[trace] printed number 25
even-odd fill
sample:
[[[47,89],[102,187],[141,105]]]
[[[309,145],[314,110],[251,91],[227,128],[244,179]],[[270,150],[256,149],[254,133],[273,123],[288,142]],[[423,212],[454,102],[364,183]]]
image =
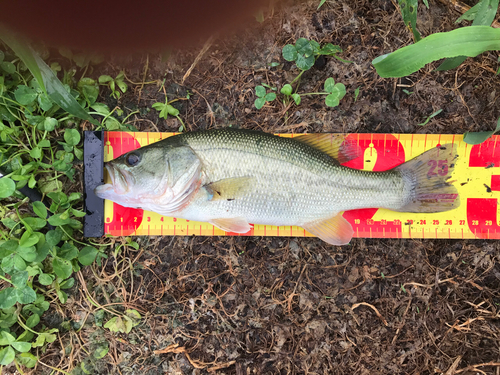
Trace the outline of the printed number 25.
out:
[[[438,161],[434,160],[430,160],[429,159],[428,164],[430,167],[429,171],[427,175],[430,177],[434,176],[437,174],[440,176],[446,176],[448,173],[448,169],[447,160],[440,160]],[[433,171],[437,168],[437,173]]]

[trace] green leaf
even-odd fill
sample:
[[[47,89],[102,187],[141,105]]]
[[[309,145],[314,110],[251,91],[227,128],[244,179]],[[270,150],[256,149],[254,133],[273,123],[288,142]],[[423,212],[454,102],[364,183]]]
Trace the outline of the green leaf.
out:
[[[339,105],[339,100],[338,95],[334,94],[329,94],[325,99],[325,104],[330,107],[335,107]]]
[[[0,67],[7,73],[12,75],[12,74],[16,72],[16,68],[14,64],[10,62],[5,61],[1,63],[0,62]]]
[[[418,125],[423,126],[427,124],[432,118],[436,116],[442,112],[442,109],[439,109],[439,110],[433,113],[429,116],[427,118],[423,123],[418,124]]]
[[[477,26],[481,25],[488,26],[494,21],[497,10],[499,4],[499,0],[482,0],[477,4],[477,14],[475,14],[474,19],[472,26]],[[467,57],[465,56],[459,56],[447,59],[435,70],[440,71],[453,69],[457,67],[465,61]]]
[[[110,110],[108,106],[104,104],[100,103],[95,103],[90,107],[93,109],[100,115],[104,116],[108,116],[110,114]]]
[[[26,321],[26,325],[30,328],[32,328],[36,326],[40,321],[40,316],[37,314],[32,314]]]
[[[4,346],[9,345],[14,342],[15,342],[16,338],[13,335],[6,331],[2,331],[1,333],[0,331],[0,345]]]
[[[300,38],[295,42],[295,47],[299,56],[302,55],[306,57],[312,56],[314,52],[314,49],[309,40],[308,40],[304,38]]]
[[[26,304],[31,303],[36,300],[36,292],[31,288],[27,286],[23,287],[25,288],[18,289],[16,290],[17,294],[17,301],[23,304]]]
[[[318,11],[321,7],[322,6],[325,4],[326,0],[321,0],[317,8]]]
[[[109,351],[109,345],[107,342],[103,342],[98,348],[94,350],[93,354],[94,358],[99,359],[100,359],[106,356],[106,355]]]
[[[292,86],[289,84],[285,84],[280,91],[283,94],[289,96],[292,94],[293,90]]]
[[[73,287],[75,283],[75,279],[73,278],[69,278],[61,283],[60,286],[61,289],[69,289]]]
[[[81,137],[79,132],[75,129],[66,129],[64,134],[64,138],[67,144],[71,145],[72,146],[76,146],[80,141]]]
[[[332,91],[332,94],[337,95],[338,99],[341,100],[346,94],[346,90],[345,85],[341,83],[336,83]]]
[[[264,99],[268,102],[271,102],[275,100],[276,98],[276,93],[272,92],[267,94],[266,95]]]
[[[265,98],[257,98],[254,103],[254,104],[257,109],[261,109],[264,105],[266,101]]]
[[[33,231],[37,231],[45,227],[47,222],[46,220],[38,218],[32,217],[28,217],[23,220],[31,227],[31,228]]]
[[[179,115],[179,111],[174,107],[168,104],[166,105],[166,109],[168,113],[169,114],[174,116],[178,116]]]
[[[58,258],[60,257],[55,257],[52,261],[52,265],[54,273],[59,277],[63,279],[69,278],[73,272],[73,268],[71,263],[69,260]]]
[[[28,231],[26,231],[22,236],[20,240],[19,245],[21,247],[28,248],[34,245],[38,242],[39,239],[37,235],[32,233]]]
[[[398,0],[401,10],[403,20],[406,26],[409,27],[413,34],[416,41],[418,42],[421,38],[419,33],[416,28],[417,14],[418,4],[418,0]]]
[[[52,247],[56,245],[61,241],[62,237],[62,231],[58,230],[49,230],[46,234],[46,242]]]
[[[99,83],[101,84],[105,84],[109,82],[112,82],[113,80],[113,78],[111,76],[107,75],[101,75],[98,79]]]
[[[96,248],[91,246],[85,246],[80,252],[78,256],[78,259],[81,264],[86,266],[92,264],[94,261],[98,252]]]
[[[19,342],[17,341],[10,344],[16,350],[19,352],[28,352],[31,348],[31,343],[19,341]]]
[[[38,276],[38,280],[41,285],[47,286],[51,284],[52,284],[54,278],[52,275],[43,273]]]
[[[47,211],[46,207],[43,203],[39,201],[35,201],[32,205],[34,213],[39,217],[43,219],[46,219],[47,215]]]
[[[40,93],[38,96],[37,100],[40,106],[43,111],[49,111],[54,105],[54,104],[50,98],[44,93]]]
[[[16,357],[18,362],[22,365],[28,368],[34,368],[39,358],[30,353],[21,353]]]
[[[337,45],[333,45],[332,43],[329,43],[325,45],[320,49],[319,54],[323,55],[332,56],[333,56],[338,53],[341,53],[342,51],[341,47]]]
[[[25,106],[33,103],[37,97],[37,95],[36,91],[24,85],[20,85],[16,90],[14,93],[14,95],[17,101],[20,104]]]
[[[65,304],[66,303],[68,298],[67,294],[63,291],[61,290],[57,290],[56,293],[58,297],[60,302],[63,304]]]
[[[158,110],[156,111],[161,111],[165,108],[166,104],[165,103],[157,102],[152,105],[152,108]]]
[[[296,104],[296,105],[300,105],[301,101],[301,96],[298,94],[294,93],[293,95],[292,93],[292,98],[293,98]]]
[[[108,321],[104,326],[104,328],[108,328],[111,332],[114,332],[129,333],[132,328],[132,326],[130,318],[124,317],[125,318],[119,317],[114,317]]]
[[[283,47],[282,52],[283,58],[288,61],[294,61],[297,59],[298,53],[297,55],[297,50],[294,45],[288,44]]]
[[[118,120],[113,117],[108,117],[107,119],[106,117],[105,123],[106,129],[111,131],[120,129],[121,124],[120,123]]]
[[[8,346],[0,350],[0,365],[4,365],[4,366],[8,365],[14,361],[15,357],[15,352],[13,348],[9,346]]]
[[[10,196],[14,193],[16,187],[15,182],[11,179],[7,177],[3,177],[1,178],[0,179],[0,199],[2,199],[6,198]]]
[[[259,85],[255,87],[255,90],[257,97],[261,98],[265,97],[266,93],[266,89],[263,86]]]
[[[461,28],[447,32],[433,34],[423,39],[419,42],[402,48],[392,53],[380,56],[373,60],[372,63],[380,76],[384,78],[395,77],[404,77],[418,70],[430,62],[449,57],[464,56],[474,57],[486,51],[495,50],[500,50],[500,29],[496,29],[488,26],[471,26]]]
[[[54,226],[60,226],[68,224],[70,221],[69,215],[65,214],[67,213],[65,211],[64,213],[58,214],[51,216],[48,220],[49,224],[53,225]]]
[[[34,147],[29,153],[31,157],[35,159],[39,159],[41,156],[41,149],[38,147]]]
[[[303,56],[305,55],[299,54],[297,58],[296,63],[297,67],[302,70],[308,70],[314,65],[315,59],[313,55],[307,57]]]
[[[33,246],[25,247],[19,246],[16,250],[17,254],[21,257],[28,262],[33,262],[37,255],[36,248]],[[37,242],[39,240],[37,235]]]
[[[51,100],[67,112],[81,119],[86,120],[95,125],[99,125],[97,121],[92,118],[87,112],[66,89],[61,82],[47,64],[33,51],[33,55],[43,77],[43,81],[46,87],[47,93]]]
[[[473,21],[479,9],[482,5],[483,1],[479,1],[477,4],[472,7],[461,16],[455,21],[456,24],[461,22],[462,20],[466,20]]]
[[[333,78],[331,77],[326,79],[324,86],[324,90],[329,93],[332,93],[335,86],[335,82]]]
[[[485,141],[499,131],[500,131],[500,117],[497,122],[497,124],[496,129],[492,131],[476,132],[466,132],[463,139],[465,143],[473,145],[479,144]]]
[[[72,244],[68,242],[67,242],[62,245],[61,249],[57,252],[58,257],[68,260],[72,260],[78,256],[78,249]]]
[[[44,130],[49,131],[54,131],[58,124],[58,121],[55,119],[51,117],[46,117],[43,122],[43,126]]]
[[[16,287],[21,289],[25,287],[29,278],[28,272],[24,271],[18,271],[20,272],[13,273],[11,277],[11,283]]]
[[[354,96],[354,102],[356,102],[360,92],[360,87],[358,87],[355,89]]]

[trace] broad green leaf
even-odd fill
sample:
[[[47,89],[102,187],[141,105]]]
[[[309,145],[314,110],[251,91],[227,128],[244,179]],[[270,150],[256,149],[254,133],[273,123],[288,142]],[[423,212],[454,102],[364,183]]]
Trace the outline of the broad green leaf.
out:
[[[261,109],[264,105],[266,101],[265,98],[257,98],[254,103],[254,104],[257,109]]]
[[[47,64],[33,51],[33,55],[43,77],[43,81],[49,96],[54,102],[67,112],[81,119],[86,120],[95,125],[99,125],[97,121],[92,118],[87,112],[66,89],[64,86]]]
[[[113,78],[111,76],[107,75],[101,75],[98,79],[98,80],[100,84],[104,84],[110,82],[114,81],[113,80]]]
[[[304,55],[304,57],[308,57],[313,55],[314,51],[314,49],[309,40],[308,40],[304,38],[300,38],[296,41],[295,45],[298,55]]]
[[[167,103],[166,107],[168,114],[172,115],[173,116],[178,116],[179,114],[179,110],[178,110],[174,107],[168,104]]]
[[[72,244],[68,242],[67,242],[62,245],[62,246],[59,251],[58,249],[57,256],[59,257],[68,260],[72,260],[78,256],[78,249]]]
[[[31,150],[30,151],[30,156],[35,159],[39,159],[41,156],[42,152],[40,148],[39,147],[35,147]]]
[[[75,279],[73,278],[69,278],[61,283],[60,286],[61,289],[69,289],[73,287],[75,283]]]
[[[0,178],[0,199],[6,198],[10,196],[14,193],[16,187],[15,182],[11,179],[7,177],[4,177]]]
[[[261,98],[265,97],[266,93],[266,89],[263,86],[259,85],[255,87],[255,89],[256,95],[260,98]]]
[[[53,283],[53,275],[43,273],[38,276],[38,280],[41,285],[43,285],[47,286]]]
[[[463,20],[470,20],[468,21],[474,20],[475,17],[479,9],[482,5],[482,0],[472,7],[461,16],[455,21],[456,24],[461,22]]]
[[[0,63],[0,68],[6,72],[7,73],[12,75],[12,74],[16,72],[16,68],[14,64],[10,62],[6,61]]]
[[[40,316],[37,314],[32,314],[26,321],[26,325],[30,328],[32,328],[36,326],[40,321]]]
[[[16,357],[19,363],[24,366],[28,368],[32,368],[35,367],[36,363],[37,363],[38,359],[37,357],[30,353],[26,352],[27,353],[22,353],[18,355]]]
[[[337,95],[333,94],[329,94],[325,99],[325,104],[330,107],[335,107],[339,105],[339,99]]]
[[[70,219],[68,215],[63,215],[66,213],[60,213],[62,214],[58,214],[51,216],[48,220],[49,224],[50,224],[54,226],[60,226],[68,224],[70,221]]]
[[[296,105],[300,105],[301,101],[301,96],[298,94],[294,93],[293,95],[292,93],[292,98],[293,98],[296,104]]]
[[[95,103],[90,107],[93,109],[99,114],[103,116],[107,116],[110,114],[110,110],[108,106],[104,104],[100,103]],[[161,102],[160,104],[162,104]],[[154,108],[154,105],[153,106]]]
[[[28,352],[31,348],[31,343],[19,341],[16,341],[10,344],[16,350],[19,352]]]
[[[24,221],[30,226],[33,231],[36,231],[41,229],[45,227],[47,222],[45,219],[38,218],[34,217],[26,217],[28,218],[24,218]]]
[[[49,131],[54,131],[58,124],[58,122],[55,118],[49,117],[47,117],[43,122],[43,124],[44,130]]]
[[[35,245],[38,241],[39,239],[37,235],[32,233],[28,231],[26,231],[22,236],[19,242],[19,246],[24,248],[28,248]]]
[[[293,90],[292,86],[289,84],[285,84],[280,91],[283,94],[289,96],[292,94]]]
[[[473,57],[487,51],[500,49],[500,29],[496,29],[489,26],[472,26],[461,28],[447,32],[433,34],[412,45],[404,47],[392,53],[380,56],[373,60],[372,63],[380,76],[384,78],[395,77],[403,77],[413,73],[429,63],[443,58],[461,56],[461,55]]]
[[[46,241],[51,247],[57,245],[61,241],[62,237],[62,232],[59,230],[49,230],[46,234]]]
[[[11,277],[11,281],[14,286],[18,288],[24,288],[26,285],[29,278],[28,272],[26,271],[21,271],[19,272],[13,273]]]
[[[60,302],[63,304],[65,304],[67,302],[68,296],[65,292],[61,290],[57,290],[56,293],[58,297]]]
[[[42,219],[46,219],[47,215],[47,211],[46,207],[43,203],[39,201],[34,201],[32,207],[33,205],[33,210],[36,215]]]
[[[26,268],[26,263],[24,259],[20,255],[16,254],[13,257],[13,263],[14,269],[19,270],[25,270]]]
[[[329,78],[327,78],[325,82],[324,87],[325,92],[330,93],[332,93],[335,86],[335,82],[333,78],[331,77]]]
[[[479,6],[477,9],[477,14],[475,14],[474,19],[472,26],[476,26],[483,25],[488,26],[492,23],[495,18],[499,4],[499,0],[482,0],[475,6]],[[457,67],[465,61],[467,57],[465,56],[458,56],[456,57],[447,59],[435,70],[440,71],[453,69]]]
[[[299,54],[297,58],[296,63],[297,67],[302,70],[308,70],[314,65],[315,59],[313,55],[307,56],[307,57],[302,54]]]
[[[2,331],[1,333],[0,331],[0,345],[4,346],[9,345],[14,342],[15,342],[16,338],[13,335],[6,331]]]
[[[20,289],[16,289],[17,295],[17,301],[23,304],[26,304],[31,303],[36,300],[36,292],[31,288],[27,286],[24,286],[26,287]]]
[[[24,106],[29,105],[34,102],[37,97],[37,92],[34,90],[24,85],[20,85],[16,90],[14,93],[16,100],[20,104]]]
[[[81,138],[80,133],[75,129],[66,129],[64,134],[64,138],[67,144],[72,145],[70,146],[75,146],[80,142]]]
[[[275,100],[276,98],[276,93],[273,92],[271,93],[266,94],[265,99],[267,102],[271,102]]]
[[[282,52],[283,58],[288,61],[294,61],[297,59],[298,53],[297,55],[297,50],[294,45],[288,44],[283,47]]]
[[[99,359],[100,359],[106,356],[106,355],[109,351],[109,346],[107,342],[105,342],[102,344],[93,351],[93,354],[94,358]]]
[[[54,257],[52,261],[52,264],[54,272],[57,276],[63,279],[69,278],[73,272],[73,268],[70,261],[65,259],[62,259],[58,257]]]
[[[332,91],[332,94],[337,95],[338,99],[341,100],[346,94],[346,89],[344,84],[342,83],[336,83]]]
[[[108,117],[107,119],[106,117],[105,123],[106,129],[111,131],[120,129],[121,124],[120,123],[118,120],[113,117]]]
[[[8,346],[0,350],[0,365],[1,365],[5,366],[10,364],[15,358],[15,353],[14,349],[10,346]]]
[[[497,122],[497,124],[496,129],[492,131],[476,132],[465,132],[463,140],[468,144],[474,145],[479,144],[485,141],[499,131],[500,131],[500,117]]]
[[[325,45],[320,49],[319,53],[323,55],[333,56],[334,55],[337,53],[341,53],[343,51],[342,50],[339,45],[334,45],[331,43],[329,43]]]
[[[416,27],[417,16],[418,0],[398,0],[401,10],[403,20],[405,24],[412,32],[417,43],[421,38],[419,33]]]
[[[37,255],[36,248],[33,246],[26,247],[20,246],[16,249],[16,253],[21,257],[28,262],[33,262]],[[37,237],[37,243],[38,241],[38,235]]]
[[[92,264],[94,261],[98,252],[96,248],[91,246],[85,246],[80,252],[78,256],[78,259],[81,264],[86,266]]]

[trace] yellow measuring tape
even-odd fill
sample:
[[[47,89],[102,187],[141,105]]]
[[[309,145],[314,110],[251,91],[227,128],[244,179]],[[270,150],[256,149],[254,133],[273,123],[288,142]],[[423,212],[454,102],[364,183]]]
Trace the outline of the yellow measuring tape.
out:
[[[500,222],[497,218],[498,206],[497,200],[500,196],[500,145],[497,145],[499,137],[495,136],[482,144],[473,146],[464,143],[461,135],[392,134],[351,134],[346,137],[356,142],[364,152],[363,156],[344,164],[349,167],[366,170],[379,171],[390,169],[440,144],[453,143],[457,145],[458,159],[451,179],[459,192],[461,203],[460,207],[451,211],[430,214],[402,213],[381,209],[364,209],[348,211],[342,215],[353,225],[354,237],[377,238],[482,238],[495,239],[500,238]],[[138,209],[125,208],[115,203],[105,200],[105,233],[113,236],[134,235],[197,235],[201,236],[224,235],[231,235],[209,224],[168,217],[155,213]],[[109,161],[127,152],[176,134],[175,133],[105,132],[104,160]],[[284,226],[254,225],[253,229],[245,235],[260,236],[295,236],[300,237],[313,236],[301,228],[293,226]],[[283,137],[293,137],[293,134],[282,134]]]

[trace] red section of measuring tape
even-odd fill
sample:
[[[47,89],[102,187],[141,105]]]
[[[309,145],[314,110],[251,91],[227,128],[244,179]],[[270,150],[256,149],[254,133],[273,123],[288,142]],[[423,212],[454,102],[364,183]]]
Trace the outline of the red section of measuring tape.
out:
[[[500,167],[500,145],[496,145],[497,142],[495,137],[495,141],[491,140],[478,145],[474,145],[471,150],[469,162],[469,167]]]
[[[143,221],[143,209],[126,208],[116,203],[113,203],[113,217],[105,222],[105,233],[111,233],[119,230],[121,235],[129,235],[133,234]],[[107,132],[105,139],[105,147],[113,147],[107,150],[111,151],[113,159],[140,147],[139,143],[134,136],[124,132]]]
[[[476,237],[481,238],[495,239],[500,238],[500,228],[497,222],[497,198],[467,198],[467,219],[468,225],[471,231],[476,234]]]

